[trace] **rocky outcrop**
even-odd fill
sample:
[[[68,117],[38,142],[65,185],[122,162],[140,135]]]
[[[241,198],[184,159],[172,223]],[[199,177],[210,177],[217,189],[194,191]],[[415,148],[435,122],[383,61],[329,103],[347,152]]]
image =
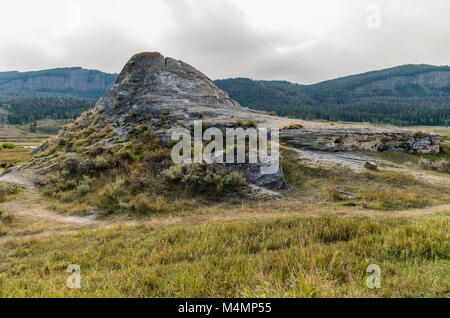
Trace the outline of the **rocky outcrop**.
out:
[[[276,172],[272,174],[261,174],[261,166],[265,164],[261,163],[255,164],[239,164],[231,165],[231,169],[242,173],[246,178],[252,185],[266,189],[272,190],[276,190],[285,189],[290,187],[285,180],[285,179],[281,164],[282,160],[280,155],[279,160],[280,164]]]
[[[77,97],[98,98],[104,94],[112,85],[116,78],[116,74],[109,74],[93,70],[88,70],[77,67],[75,68],[63,68],[32,72],[23,72],[25,73],[16,72],[0,73],[0,98],[8,98],[16,96],[39,95],[65,95]]]
[[[156,52],[151,53],[143,53],[133,56],[123,69],[110,91],[101,98],[95,106],[94,111],[104,113],[110,118],[116,118],[113,125],[118,135],[123,136],[130,129],[126,122],[133,114],[137,114],[141,117],[148,118],[148,122],[164,143],[169,142],[172,129],[183,127],[193,127],[195,120],[202,120],[207,126],[221,129],[237,126],[236,119],[243,117],[247,120],[253,118],[252,112],[244,109],[225,92],[219,89],[211,79],[193,67],[181,61],[166,57]],[[262,164],[254,164],[234,165],[235,170],[242,172],[249,182],[255,185],[270,189],[279,189],[287,186],[282,172],[280,159],[280,167],[276,173],[269,175],[261,175],[260,170]]]
[[[112,114],[123,109],[131,108],[135,111],[146,114],[155,113],[159,110],[164,109],[178,110],[182,111],[186,108],[198,107],[217,108],[241,107],[238,103],[229,98],[228,94],[217,88],[209,78],[188,64],[171,58],[166,58],[159,53],[143,53],[134,56],[125,66],[110,91],[101,98],[96,105],[95,110],[104,110]],[[120,107],[117,107],[116,101],[120,102]]]
[[[312,150],[329,151],[351,151],[355,150],[378,151],[403,151],[413,153],[438,153],[440,149],[439,144],[443,141],[443,137],[436,135],[432,135],[419,132],[361,128],[329,128],[313,129],[301,128],[299,129],[285,129],[280,133],[280,137],[293,146]]]
[[[195,121],[202,120],[205,126],[218,128],[223,130],[229,127],[238,127],[240,122],[244,123],[249,120],[267,124],[274,118],[263,112],[251,111],[242,107],[225,92],[219,89],[211,79],[193,67],[181,61],[166,57],[157,52],[148,52],[134,55],[124,67],[111,89],[102,97],[98,101],[93,110],[77,119],[74,125],[68,127],[61,135],[73,133],[81,127],[91,127],[99,134],[109,126],[113,132],[105,134],[105,138],[87,147],[95,147],[101,142],[103,147],[113,147],[119,144],[125,145],[129,142],[127,137],[132,129],[144,124],[150,126],[152,130],[165,146],[171,139],[172,131],[177,128],[193,128]],[[260,171],[264,163],[250,164],[230,164],[229,168],[241,172],[251,184],[269,189],[279,189],[287,186],[279,160],[279,170],[270,175],[262,175]]]
[[[291,127],[281,131],[280,136],[288,143],[296,147],[325,151],[344,151],[361,150],[381,151],[385,150],[430,153],[438,152],[441,137],[395,129],[380,129],[373,126],[349,125],[300,121],[293,119],[272,116],[265,112],[247,109],[231,99],[227,93],[221,90],[205,75],[193,67],[181,61],[166,57],[156,52],[138,54],[132,57],[125,66],[112,87],[96,104],[93,110],[85,113],[61,133],[59,137],[49,143],[48,149],[53,149],[51,142],[64,145],[68,151],[74,151],[72,146],[77,146],[78,152],[87,153],[94,153],[99,145],[102,149],[123,149],[131,143],[129,136],[135,135],[141,125],[150,127],[152,132],[164,146],[169,143],[173,130],[181,127],[193,129],[195,121],[203,120],[203,128],[214,127],[221,129],[246,126],[276,128]],[[287,187],[280,161],[277,171],[271,174],[261,174],[261,168],[265,165],[261,162],[253,164],[229,164],[228,169],[241,172],[252,185],[268,189],[276,190]],[[88,132],[89,136],[80,141],[69,140],[80,131]]]

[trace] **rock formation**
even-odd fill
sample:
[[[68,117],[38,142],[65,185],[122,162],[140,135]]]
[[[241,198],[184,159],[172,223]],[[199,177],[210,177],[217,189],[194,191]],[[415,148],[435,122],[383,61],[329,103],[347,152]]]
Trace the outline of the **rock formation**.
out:
[[[339,128],[307,129],[309,128],[294,129],[285,129],[279,135],[290,144],[296,147],[313,150],[328,151],[351,151],[355,150],[378,151],[403,151],[411,153],[439,153],[439,144],[443,141],[443,137],[436,135],[431,135],[423,133],[391,129],[350,128],[343,127]]]
[[[76,146],[79,152],[84,153],[95,152],[95,147],[110,148],[125,147],[131,142],[128,138],[132,132],[144,124],[150,127],[163,145],[167,145],[171,139],[171,134],[174,129],[182,127],[192,129],[196,120],[202,120],[206,127],[216,127],[223,130],[228,127],[237,127],[250,123],[254,126],[281,129],[280,136],[293,147],[325,151],[350,151],[359,149],[373,151],[403,151],[423,153],[437,153],[442,137],[398,129],[381,129],[374,126],[369,127],[308,122],[272,116],[265,112],[252,110],[242,107],[225,92],[219,89],[212,80],[193,67],[181,61],[165,57],[158,52],[136,54],[132,57],[125,66],[112,87],[96,104],[94,109],[84,114],[62,132],[58,138],[36,151],[38,155],[58,143],[63,144],[66,152],[73,152]],[[262,164],[228,164],[228,169],[241,172],[251,184],[264,188],[276,190],[287,187],[281,167],[281,159],[278,171],[270,175],[261,175],[258,170]],[[73,140],[79,130],[88,131],[89,137],[77,142]],[[73,139],[68,143],[63,139],[67,136]],[[290,128],[282,129],[289,124]]]
[[[135,55],[125,66],[111,89],[96,104],[94,111],[99,112],[104,112],[110,119],[114,119],[114,128],[119,135],[123,135],[123,129],[128,130],[125,124],[126,119],[131,115],[136,114],[147,117],[150,124],[160,133],[165,134],[176,124],[188,124],[195,120],[219,119],[223,113],[230,114],[237,111],[241,108],[239,104],[229,98],[228,94],[217,88],[209,78],[188,64],[171,58],[166,58],[159,53],[143,53]]]
[[[69,135],[73,136],[79,129],[92,128],[91,134],[100,134],[102,138],[93,142],[86,146],[86,151],[102,143],[102,147],[125,146],[128,142],[127,137],[132,130],[143,124],[148,125],[165,146],[169,143],[173,129],[184,127],[193,129],[194,121],[202,120],[204,125],[211,127],[216,127],[223,130],[229,127],[238,127],[240,122],[244,123],[250,120],[260,123],[268,124],[273,118],[264,112],[252,111],[242,107],[229,97],[227,93],[217,88],[213,81],[193,67],[181,61],[166,57],[156,52],[138,54],[132,57],[125,66],[112,87],[96,104],[93,110],[84,114],[73,124],[65,128],[60,137]],[[251,184],[270,189],[279,189],[287,186],[283,174],[280,160],[280,166],[276,173],[269,175],[261,175],[259,169],[262,164],[228,164],[229,169],[241,172]],[[45,151],[45,147],[35,152]],[[110,127],[111,131],[102,133]]]

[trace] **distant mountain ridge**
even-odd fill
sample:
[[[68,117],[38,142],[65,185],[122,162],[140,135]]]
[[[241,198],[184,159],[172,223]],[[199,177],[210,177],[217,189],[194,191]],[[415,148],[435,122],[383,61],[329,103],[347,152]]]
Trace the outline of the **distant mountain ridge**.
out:
[[[406,65],[354,75],[347,76],[310,85],[304,85],[283,81],[267,81],[244,78],[234,78],[214,81],[219,88],[229,93],[230,97],[244,106],[265,111],[273,111],[282,116],[289,116],[307,119],[318,119],[352,121],[364,121],[386,123],[401,125],[442,125],[450,123],[450,66],[419,65]],[[117,75],[94,70],[89,70],[77,67],[28,72],[0,72],[0,101],[6,102],[19,98],[59,96],[96,100],[112,87]]]
[[[70,68],[59,68],[39,71],[25,72],[0,72],[0,100],[6,100],[17,97],[40,96],[66,96],[91,99],[98,99],[112,86],[118,74],[110,74],[95,70],[89,70],[78,67],[72,67]]]
[[[441,125],[450,123],[450,66],[414,65],[404,65],[397,67],[348,76],[311,85],[303,85],[282,81],[260,81],[243,78],[235,78],[215,81],[216,85],[229,93],[231,97],[247,107],[270,111],[276,111],[279,115],[299,117],[306,119],[317,119],[379,122],[397,124],[408,124]]]
[[[327,98],[336,98],[336,89],[344,89],[350,99],[352,97],[375,96],[394,96],[405,97],[434,95],[446,95],[450,94],[450,66],[436,66],[424,65],[405,65],[392,68],[352,75],[322,82],[316,84],[305,86],[310,89],[313,93],[324,93]]]

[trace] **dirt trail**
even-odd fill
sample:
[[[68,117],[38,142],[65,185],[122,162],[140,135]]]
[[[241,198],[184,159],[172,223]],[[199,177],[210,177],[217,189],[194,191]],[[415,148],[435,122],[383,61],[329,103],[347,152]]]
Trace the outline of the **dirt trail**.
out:
[[[18,239],[28,239],[46,237],[54,235],[74,234],[83,229],[106,229],[121,226],[135,226],[144,224],[155,225],[198,224],[207,222],[240,220],[297,216],[304,215],[315,216],[328,214],[343,215],[358,215],[371,217],[386,216],[389,212],[389,216],[400,217],[424,217],[432,214],[450,212],[450,204],[442,205],[419,209],[414,209],[384,212],[368,210],[328,209],[310,211],[306,210],[300,211],[276,211],[262,212],[232,211],[176,217],[154,217],[131,219],[113,218],[109,220],[96,220],[94,216],[86,217],[63,216],[44,208],[44,202],[37,190],[25,175],[18,173],[11,173],[0,177],[0,181],[18,183],[27,186],[27,195],[17,200],[0,204],[0,208],[9,213],[24,220],[30,224],[39,224],[36,230],[28,230],[17,233],[7,234],[0,238],[0,243]]]
[[[83,217],[61,215],[49,210],[45,206],[45,202],[34,185],[31,181],[32,177],[29,172],[13,171],[0,177],[0,181],[14,183],[25,186],[27,191],[15,200],[7,201],[0,204],[1,209],[14,217],[14,230],[0,238],[0,243],[6,241],[20,237],[26,238],[33,237],[48,236],[54,234],[63,234],[81,230],[83,228],[92,228],[98,225],[99,221],[95,220],[95,216]]]
[[[450,177],[439,175],[430,171],[417,171],[413,169],[378,158],[371,156],[350,152],[330,152],[305,150],[289,147],[290,149],[295,151],[298,153],[300,161],[309,166],[316,167],[320,166],[325,167],[346,167],[358,172],[365,171],[364,164],[368,161],[373,161],[383,170],[389,170],[396,171],[407,174],[415,178],[428,183],[439,184],[450,187]]]
[[[94,222],[94,217],[86,217],[64,216],[49,211],[42,206],[42,199],[36,188],[27,175],[23,173],[14,172],[12,173],[8,173],[0,177],[0,181],[14,183],[25,186],[27,190],[26,194],[20,200],[7,202],[0,204],[1,207],[7,211],[11,211],[15,215],[25,216],[31,219],[47,220],[47,221],[66,224],[88,224]]]

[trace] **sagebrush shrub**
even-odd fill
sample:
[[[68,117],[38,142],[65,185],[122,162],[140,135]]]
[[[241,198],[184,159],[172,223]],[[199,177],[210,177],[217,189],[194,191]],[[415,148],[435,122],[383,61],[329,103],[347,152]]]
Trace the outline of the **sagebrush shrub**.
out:
[[[443,159],[435,161],[428,160],[422,158],[419,162],[422,168],[422,169],[436,171],[444,173],[450,173],[450,161]]]
[[[74,174],[77,172],[80,162],[80,160],[78,156],[74,153],[68,153],[61,159],[63,159],[62,164],[62,168],[69,171],[70,173]]]
[[[168,182],[174,186],[179,185],[192,194],[213,196],[224,193],[242,190],[247,184],[246,180],[241,173],[234,171],[228,171],[224,166],[218,165],[196,164],[178,164],[163,172],[163,174]]]
[[[87,195],[90,191],[90,186],[87,184],[83,184],[85,183],[78,185],[77,189],[77,193],[81,196],[83,196]]]

